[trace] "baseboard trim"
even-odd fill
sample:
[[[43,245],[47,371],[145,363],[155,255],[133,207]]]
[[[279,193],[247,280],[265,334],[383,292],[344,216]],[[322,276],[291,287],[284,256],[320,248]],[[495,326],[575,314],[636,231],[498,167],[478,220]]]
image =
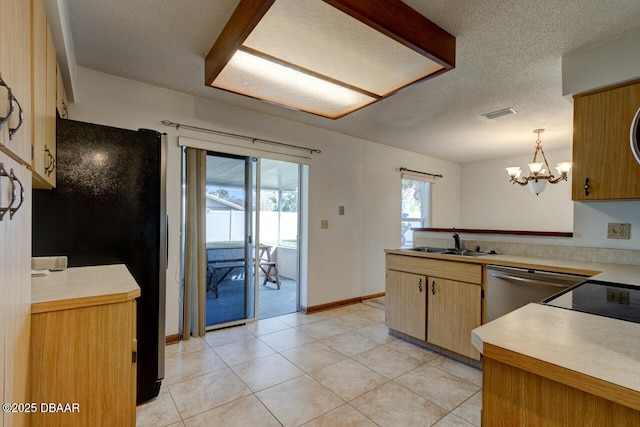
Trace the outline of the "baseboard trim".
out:
[[[385,292],[380,292],[382,293],[379,293],[363,296],[361,298],[363,301],[371,299],[380,298],[385,296]]]
[[[317,312],[328,310],[354,304],[360,303],[367,300],[384,297],[386,292],[379,292],[381,293],[372,294],[359,297],[342,300],[314,306],[306,307],[302,306],[300,311],[304,314],[311,314]],[[174,344],[180,342],[180,335],[178,334],[166,335],[166,345]]]
[[[180,340],[180,335],[178,334],[174,334],[170,335],[167,335],[166,338],[166,345],[178,343]]]
[[[349,305],[360,303],[366,300],[384,297],[386,293],[382,292],[380,293],[372,294],[364,296],[342,300],[332,302],[319,305],[312,306],[306,307],[302,306],[300,311],[305,314],[311,314],[317,312],[333,309]]]

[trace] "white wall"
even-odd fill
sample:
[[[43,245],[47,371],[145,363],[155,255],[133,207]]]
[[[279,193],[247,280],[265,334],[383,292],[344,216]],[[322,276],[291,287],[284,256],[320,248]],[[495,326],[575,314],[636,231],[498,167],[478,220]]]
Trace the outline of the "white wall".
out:
[[[575,222],[573,245],[578,246],[604,248],[627,249],[640,250],[640,201],[618,201],[616,202],[576,202],[574,208],[574,224]],[[607,226],[610,222],[631,224],[631,238],[627,240],[617,240],[607,239]]]
[[[536,196],[525,186],[510,183],[505,167],[516,166],[522,167],[523,175],[529,174],[527,164],[531,162],[533,157],[533,146],[531,153],[526,155],[465,164],[462,168],[461,190],[462,208],[459,228],[547,231],[573,232],[573,203],[571,199],[571,173],[568,181],[553,185],[548,184],[543,192]],[[570,161],[572,157],[571,149],[545,152],[552,169],[559,161]]]
[[[521,166],[524,171],[528,170],[526,164],[531,161],[532,154],[526,156],[493,160],[462,165],[461,200],[460,228],[523,230],[546,231],[574,231],[574,238],[562,238],[506,236],[467,235],[463,238],[470,239],[599,248],[627,249],[640,250],[640,201],[575,202],[571,202],[571,173],[568,181],[549,186],[537,197],[526,188],[509,184],[505,166]],[[608,222],[631,223],[631,239],[627,240],[606,239],[607,224]],[[559,150],[546,153],[547,157],[551,164],[571,159],[571,150]],[[424,234],[423,237],[438,237],[449,238],[449,234]]]
[[[432,187],[432,215],[434,226],[451,221],[455,223],[459,222],[460,204],[460,165],[374,143],[367,143],[364,148],[363,179],[362,189],[363,193],[362,220],[363,224],[368,224],[359,236],[353,236],[361,243],[363,295],[368,295],[384,291],[384,282],[380,287],[380,280],[384,281],[384,254],[378,249],[401,247],[401,182],[398,170],[401,166],[415,170],[443,175]]]
[[[70,119],[129,129],[148,128],[168,133],[167,186],[168,213],[170,224],[169,249],[169,267],[167,275],[167,335],[178,333],[180,273],[179,268],[180,240],[179,236],[181,151],[177,144],[178,135],[203,138],[203,135],[164,126],[160,123],[163,119],[321,149],[323,154],[314,155],[309,170],[309,187],[308,276],[307,289],[302,292],[304,306],[311,306],[384,291],[384,248],[399,246],[400,220],[400,176],[398,170],[401,166],[445,175],[433,188],[434,222],[459,222],[460,202],[460,165],[253,112],[84,69],[78,67],[74,101],[69,107]],[[329,230],[320,230],[320,219],[329,219]],[[345,216],[338,215],[338,206],[345,206]]]
[[[640,75],[640,57],[639,53],[640,39],[640,29],[626,34],[614,40],[585,49],[567,53],[562,58],[562,95],[569,96],[616,84],[637,79]]]

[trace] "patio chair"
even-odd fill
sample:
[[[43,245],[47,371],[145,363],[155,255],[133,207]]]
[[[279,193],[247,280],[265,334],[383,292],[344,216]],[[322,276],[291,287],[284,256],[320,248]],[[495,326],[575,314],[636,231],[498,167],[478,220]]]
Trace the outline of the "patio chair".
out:
[[[269,282],[277,284],[277,288],[279,291],[281,284],[278,269],[277,262],[271,260],[271,246],[264,246],[261,251],[261,256],[259,265],[260,269],[265,275],[263,285],[265,285]],[[266,259],[264,258],[266,255]]]

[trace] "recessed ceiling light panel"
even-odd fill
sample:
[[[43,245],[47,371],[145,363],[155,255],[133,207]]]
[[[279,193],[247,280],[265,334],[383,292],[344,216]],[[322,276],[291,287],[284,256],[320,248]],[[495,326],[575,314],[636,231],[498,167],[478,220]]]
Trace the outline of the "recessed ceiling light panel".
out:
[[[243,51],[239,49],[215,80],[214,86],[256,98],[321,115],[337,116],[346,111],[359,108],[376,101],[377,99],[348,88],[277,63]]]
[[[407,87],[453,68],[455,63],[455,38],[399,0],[370,1],[358,0],[242,0],[230,20],[206,58],[205,72],[207,85],[239,93],[327,117],[337,118],[363,107]]]

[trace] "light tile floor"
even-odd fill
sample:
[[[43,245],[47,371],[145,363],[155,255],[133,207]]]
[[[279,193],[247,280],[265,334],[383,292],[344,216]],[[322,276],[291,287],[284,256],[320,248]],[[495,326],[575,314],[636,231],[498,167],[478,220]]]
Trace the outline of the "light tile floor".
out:
[[[329,426],[393,426],[480,427],[481,371],[388,335],[388,330],[384,323],[384,312],[380,305],[362,303],[308,315],[295,313],[263,320],[243,326],[208,333],[204,339],[192,339],[167,347],[165,376],[159,397],[137,408],[137,426],[144,426]]]

